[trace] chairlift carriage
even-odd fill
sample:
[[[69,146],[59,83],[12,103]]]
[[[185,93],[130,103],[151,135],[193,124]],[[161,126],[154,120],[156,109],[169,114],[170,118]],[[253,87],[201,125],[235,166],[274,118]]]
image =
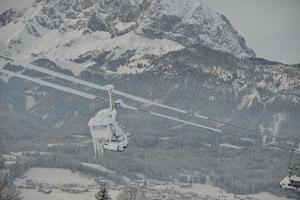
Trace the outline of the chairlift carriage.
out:
[[[127,133],[122,125],[116,121],[118,107],[120,107],[120,103],[116,102],[115,104],[112,100],[112,93],[113,85],[108,85],[107,89],[109,96],[109,101],[110,105],[109,108],[101,110],[94,117],[90,119],[88,124],[92,137],[95,153],[95,157],[98,153],[99,156],[103,155],[103,150],[122,152],[126,148],[128,144],[128,138],[129,134]]]
[[[289,164],[287,172],[287,176],[283,178],[283,179],[280,183],[280,187],[286,190],[295,190],[300,191],[300,164],[295,164],[291,165],[292,160],[293,156],[293,153],[296,151],[291,151],[289,160]]]
[[[291,185],[296,188],[300,188],[300,164],[294,164],[296,165],[292,165],[294,166],[290,168],[290,178],[289,176],[291,184]]]

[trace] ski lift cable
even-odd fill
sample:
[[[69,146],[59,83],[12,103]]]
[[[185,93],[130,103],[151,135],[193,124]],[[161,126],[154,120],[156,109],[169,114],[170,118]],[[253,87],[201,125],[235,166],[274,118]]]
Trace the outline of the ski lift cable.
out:
[[[36,83],[52,88],[62,91],[80,96],[92,100],[99,99],[103,101],[109,102],[109,101],[101,97],[91,94],[83,92],[70,88],[59,85],[38,79],[32,77],[17,73],[9,71],[10,70],[1,69],[0,72],[1,72],[10,76],[14,76],[20,78]],[[217,132],[222,132],[222,130],[213,128],[199,124],[183,120],[173,117],[166,115],[161,114],[143,109],[132,106],[125,104],[122,102],[114,102],[120,104],[121,107],[124,108],[136,111],[140,111],[146,113],[147,113],[164,118],[184,123],[198,127]]]
[[[237,128],[243,130],[261,135],[262,134],[259,130],[241,126],[233,123],[227,122],[214,118],[198,114],[196,112],[192,112],[184,110],[179,108],[175,108],[170,106],[153,101],[147,99],[142,97],[140,97],[130,94],[117,90],[113,89],[111,92],[117,95],[119,95],[138,102],[163,108],[187,115],[205,120],[213,121],[219,123]],[[1,57],[8,60],[13,62],[18,65],[20,65],[26,68],[33,70],[50,75],[55,77],[73,82],[79,84],[87,86],[92,88],[97,89],[104,91],[107,91],[107,87],[103,86],[77,78],[60,73],[40,67],[34,65],[29,63],[23,62],[18,62],[10,58],[8,58],[4,56],[0,56]],[[264,133],[263,135],[280,140],[286,140],[285,138],[277,136],[270,134]],[[296,141],[300,143],[300,141],[296,140]]]
[[[300,154],[300,151],[294,149],[290,149],[282,146],[267,142],[262,141],[262,140],[250,138],[245,136],[233,133],[223,130],[211,127],[185,120],[180,119],[178,118],[163,114],[140,108],[139,108],[132,106],[126,104],[121,101],[117,101],[113,103],[121,104],[120,105],[121,107],[135,111],[139,111],[145,113],[162,118],[183,123],[189,125],[208,130],[223,134],[225,134],[241,138],[247,139],[254,142],[258,142],[268,146],[271,147],[275,147],[282,150],[291,151],[295,152]],[[80,91],[70,88],[66,87],[56,84],[45,81],[25,75],[9,71],[4,69],[0,69],[0,73],[1,72],[10,76],[14,76],[20,78],[39,84],[55,89],[68,93],[76,95],[92,100],[96,100],[98,99],[103,101],[108,102],[108,100],[98,96]]]
[[[73,94],[89,99],[93,100],[94,99],[99,99],[104,100],[103,98],[90,94],[86,93],[70,88],[62,86],[42,80],[28,76],[21,74],[9,71],[4,69],[0,69],[0,73],[1,72],[10,76],[14,76],[20,78],[33,82],[39,84],[55,89],[68,93]]]

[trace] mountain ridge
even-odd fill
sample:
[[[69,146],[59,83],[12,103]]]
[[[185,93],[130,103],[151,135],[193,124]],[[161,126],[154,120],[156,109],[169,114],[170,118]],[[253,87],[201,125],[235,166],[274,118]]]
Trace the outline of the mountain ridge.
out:
[[[2,39],[1,48],[5,49],[4,54],[22,58],[31,59],[35,57],[44,57],[55,61],[70,62],[75,65],[73,60],[91,54],[95,56],[108,51],[112,57],[119,56],[129,51],[135,51],[136,57],[128,61],[129,71],[139,70],[140,66],[149,67],[150,57],[163,55],[168,52],[173,51],[193,45],[201,45],[242,57],[254,57],[255,53],[247,47],[244,40],[237,32],[226,18],[213,11],[201,1],[188,0],[182,1],[171,1],[167,0],[159,1],[120,1],[116,0],[107,2],[102,0],[98,1],[93,0],[81,1],[70,0],[66,1],[53,0],[51,1],[35,1],[32,7],[25,8],[22,15],[16,18],[13,14],[2,16],[13,22],[1,27],[0,35]],[[88,60],[75,67],[84,69],[93,64]],[[193,8],[190,4],[194,4],[198,7]],[[173,14],[170,10],[174,10]]]

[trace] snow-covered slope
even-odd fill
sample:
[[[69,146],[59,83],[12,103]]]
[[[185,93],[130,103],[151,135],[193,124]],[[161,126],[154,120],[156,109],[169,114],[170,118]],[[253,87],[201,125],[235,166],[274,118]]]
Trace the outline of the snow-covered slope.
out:
[[[4,25],[0,28],[0,40],[1,53],[16,58],[33,60],[39,57],[46,58],[59,63],[78,74],[90,66],[96,66],[110,73],[124,74],[141,72],[152,64],[153,58],[158,58],[170,52],[177,51],[192,45],[201,45],[240,57],[254,57],[254,52],[246,46],[245,42],[225,17],[213,11],[200,0],[164,0],[160,1],[138,0],[111,1],[99,0],[82,0],[78,1],[72,0],[51,0],[49,1],[35,1],[32,5],[20,11],[13,10],[1,16]]]

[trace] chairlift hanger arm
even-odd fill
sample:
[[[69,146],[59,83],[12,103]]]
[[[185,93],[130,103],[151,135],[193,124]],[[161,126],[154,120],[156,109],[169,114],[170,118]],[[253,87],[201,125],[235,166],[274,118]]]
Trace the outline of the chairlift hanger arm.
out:
[[[17,73],[9,71],[4,69],[0,69],[0,73],[1,72],[7,75],[12,76],[13,76],[30,81],[35,83],[49,87],[55,89],[68,93],[73,94],[89,99],[93,100],[99,98],[101,98],[94,95],[86,93],[70,88],[69,88],[52,83],[43,80],[37,79],[32,77]]]

